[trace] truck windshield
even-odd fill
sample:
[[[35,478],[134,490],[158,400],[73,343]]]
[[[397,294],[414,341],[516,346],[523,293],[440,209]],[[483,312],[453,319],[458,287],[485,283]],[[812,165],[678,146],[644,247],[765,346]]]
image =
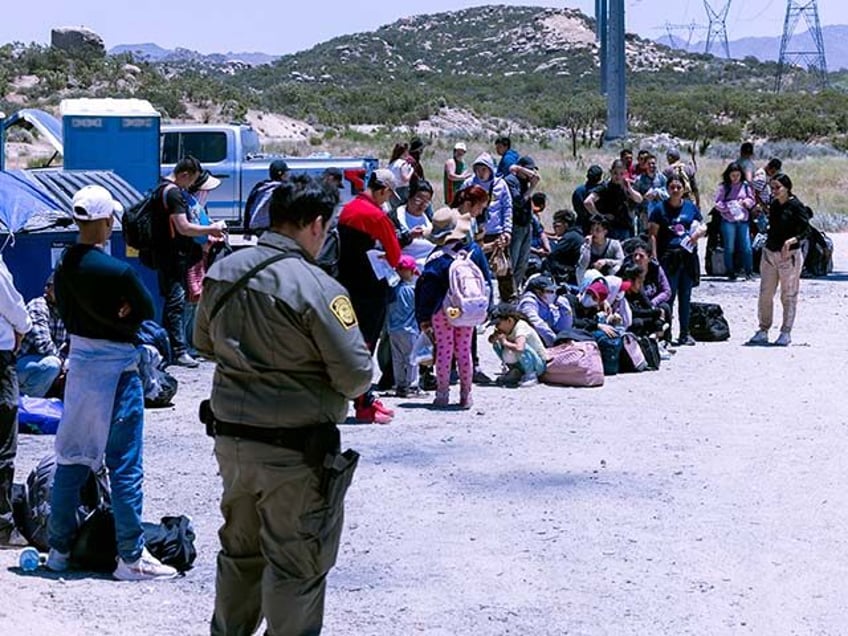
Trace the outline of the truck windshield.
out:
[[[242,146],[245,158],[249,155],[257,154],[261,151],[261,147],[258,135],[252,128],[242,128],[241,133]]]

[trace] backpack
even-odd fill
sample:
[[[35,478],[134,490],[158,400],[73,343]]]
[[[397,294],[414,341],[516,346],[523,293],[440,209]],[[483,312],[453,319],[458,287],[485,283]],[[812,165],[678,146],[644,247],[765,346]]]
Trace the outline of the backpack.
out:
[[[471,259],[470,252],[463,250],[455,255],[448,272],[449,288],[442,306],[451,325],[457,327],[466,327],[477,326],[485,322],[487,316],[489,301],[488,286],[481,270]]]
[[[824,277],[833,271],[833,242],[824,232],[819,230],[811,225],[807,243],[807,248],[803,266],[802,277]]]
[[[157,222],[157,214],[162,214],[165,208],[164,197],[167,190],[176,184],[166,183],[161,183],[154,188],[148,191],[143,198],[125,210],[121,219],[123,239],[126,245],[139,251],[139,262],[152,269],[157,269],[159,264],[156,254],[156,238],[158,234],[155,226]]]
[[[267,180],[257,184],[251,192],[245,205],[245,228],[249,230],[264,230],[270,226],[270,214],[269,209],[272,196],[276,189],[282,182],[274,180]]]
[[[689,326],[689,334],[698,342],[714,342],[727,340],[730,336],[729,324],[724,316],[720,305],[711,303],[700,303],[692,302]]]
[[[328,230],[323,244],[316,258],[316,263],[329,275],[334,278],[337,278],[339,274],[339,265],[341,246],[338,227],[336,226]]]
[[[47,530],[50,514],[50,504],[53,481],[57,467],[55,455],[51,454],[44,457],[30,473],[26,483],[26,497],[20,513],[22,518],[18,528],[26,539],[39,550],[44,552],[48,551]],[[102,504],[110,500],[110,491],[107,471],[104,466],[97,474],[92,472],[82,488],[78,513],[79,524]]]
[[[602,360],[598,345],[593,341],[574,341],[555,345],[547,350],[549,358],[545,372],[539,379],[546,384],[574,387],[595,387],[604,385],[604,373]]]

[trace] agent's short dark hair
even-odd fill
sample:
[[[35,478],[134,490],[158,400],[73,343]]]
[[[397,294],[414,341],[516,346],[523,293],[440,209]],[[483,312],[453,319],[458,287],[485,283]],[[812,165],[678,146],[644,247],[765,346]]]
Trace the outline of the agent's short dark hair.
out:
[[[752,142],[742,142],[740,149],[740,155],[752,155],[754,152],[754,146]]]
[[[297,228],[302,228],[312,223],[316,218],[321,216],[325,225],[330,218],[339,199],[338,190],[309,175],[301,174],[281,183],[273,192],[269,207],[271,227],[290,226]]]
[[[782,171],[782,161],[778,158],[771,158],[767,164],[766,168],[778,172]]]
[[[511,148],[511,140],[509,136],[499,136],[495,141],[495,145],[503,145],[507,147],[507,148]]]
[[[202,171],[202,167],[199,161],[194,157],[190,155],[186,155],[177,162],[173,170],[174,174],[189,173],[199,173]]]

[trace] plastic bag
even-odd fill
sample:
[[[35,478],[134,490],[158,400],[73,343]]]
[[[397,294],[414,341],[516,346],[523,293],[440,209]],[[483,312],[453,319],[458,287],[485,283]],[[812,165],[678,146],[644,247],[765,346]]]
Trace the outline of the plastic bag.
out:
[[[414,364],[429,366],[433,365],[434,357],[434,349],[432,340],[427,333],[420,333],[413,349],[412,360]]]

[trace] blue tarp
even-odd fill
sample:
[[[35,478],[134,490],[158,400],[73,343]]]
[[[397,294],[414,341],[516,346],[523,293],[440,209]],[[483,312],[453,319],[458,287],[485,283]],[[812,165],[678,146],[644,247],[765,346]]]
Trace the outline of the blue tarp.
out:
[[[21,171],[13,171],[11,172],[0,172],[0,222],[3,226],[0,230],[15,233],[22,229],[34,214],[48,214],[63,208],[52,198],[25,178]]]

